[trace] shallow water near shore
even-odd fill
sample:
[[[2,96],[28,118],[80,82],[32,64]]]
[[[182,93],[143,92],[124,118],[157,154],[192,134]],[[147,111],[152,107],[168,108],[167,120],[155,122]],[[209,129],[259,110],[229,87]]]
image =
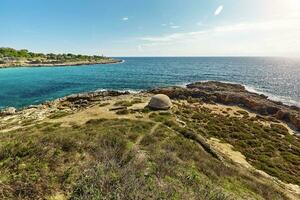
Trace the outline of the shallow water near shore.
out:
[[[167,58],[162,57],[158,58],[120,58],[126,61],[119,64],[96,65],[67,67],[7,68],[0,70],[0,108],[11,106],[19,108],[33,104],[38,104],[47,100],[51,100],[71,94],[104,89],[138,91],[158,87],[162,87],[174,85],[184,85],[190,82],[212,80],[239,83],[245,85],[247,89],[268,95],[272,99],[281,101],[287,104],[291,104],[300,106],[300,60],[284,58],[255,58],[237,57],[233,58],[211,57],[177,57]]]

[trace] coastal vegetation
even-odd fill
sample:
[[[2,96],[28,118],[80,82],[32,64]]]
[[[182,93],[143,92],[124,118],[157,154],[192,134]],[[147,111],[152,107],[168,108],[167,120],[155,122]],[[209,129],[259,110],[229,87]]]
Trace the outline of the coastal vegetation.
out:
[[[98,64],[113,63],[118,61],[113,59],[102,56],[94,55],[92,56],[67,53],[69,54],[55,54],[51,53],[47,54],[39,53],[34,53],[27,50],[26,49],[18,50],[11,48],[0,48],[0,67],[27,66],[44,66],[48,65],[52,66],[69,65]]]
[[[300,141],[295,136],[291,135],[285,127],[266,119],[257,117],[251,117],[244,111],[240,111],[236,114],[232,116],[221,114],[217,114],[208,109],[203,108],[193,109],[192,113],[190,106],[184,106],[177,114],[180,119],[186,122],[187,126],[194,133],[199,134],[208,138],[212,137],[220,139],[222,141],[233,145],[235,149],[245,155],[249,163],[275,177],[277,177],[284,182],[300,185]],[[262,122],[268,122],[265,124]]]
[[[245,197],[256,199],[266,198],[271,199],[285,199],[285,195],[267,182],[263,183],[256,181],[253,174],[249,174],[227,166],[204,151],[198,144],[187,138],[165,125],[150,121],[146,122],[142,120],[97,119],[88,121],[86,124],[79,126],[75,124],[71,127],[64,127],[59,123],[44,123],[1,135],[0,164],[1,183],[0,188],[2,199],[42,199],[46,198],[53,199],[62,196],[72,199],[191,199],[196,197],[200,199],[214,199],[218,200],[233,199]],[[162,116],[172,118],[172,116],[156,114]]]
[[[47,199],[51,200],[110,199],[207,199],[215,200],[252,199],[299,199],[300,141],[283,122],[266,116],[262,116],[235,106],[227,106],[215,103],[205,103],[200,98],[172,99],[173,107],[168,110],[152,110],[147,106],[153,94],[149,93],[132,94],[107,91],[70,96],[38,106],[25,109],[11,115],[0,116],[0,199]]]

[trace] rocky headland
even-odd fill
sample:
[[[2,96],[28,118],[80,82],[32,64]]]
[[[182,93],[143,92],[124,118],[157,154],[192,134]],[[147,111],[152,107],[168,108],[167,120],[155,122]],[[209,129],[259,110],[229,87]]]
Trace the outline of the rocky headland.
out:
[[[245,87],[241,85],[237,84],[225,83],[210,81],[211,82],[201,82],[189,84],[186,88],[178,87],[162,88],[151,90],[152,93],[160,93],[165,94],[174,99],[181,99],[196,98],[208,103],[219,103],[227,105],[234,105],[242,107],[259,114],[265,116],[269,116],[288,123],[300,132],[300,108],[293,106],[284,105],[282,102],[278,102],[270,100],[267,96],[260,94],[254,93],[247,91]]]
[[[299,108],[272,101],[265,96],[249,92],[241,85],[216,82],[190,83],[186,88],[178,87],[159,88],[134,94],[128,92],[100,91],[72,95],[38,105],[33,105],[22,109],[8,108],[0,112],[0,195],[2,199],[91,199],[95,198],[140,199],[168,199],[176,198],[183,199],[289,199],[300,199],[300,141],[298,136],[299,126]],[[151,110],[148,106],[151,101],[155,108],[164,108]]]

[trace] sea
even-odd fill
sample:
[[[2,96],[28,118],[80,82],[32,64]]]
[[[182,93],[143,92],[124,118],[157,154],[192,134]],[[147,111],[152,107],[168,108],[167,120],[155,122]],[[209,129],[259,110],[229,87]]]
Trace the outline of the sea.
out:
[[[295,105],[300,107],[300,59],[290,58],[268,57],[128,57],[124,58],[117,58],[125,61],[118,64],[94,65],[89,65],[66,67],[25,67],[0,69],[0,108],[11,107],[21,108],[26,106],[39,104],[45,101],[52,100],[72,94],[100,90],[112,90],[136,92],[158,87],[175,86],[184,86],[189,83],[200,81],[211,81],[209,80],[242,84],[250,91],[267,95],[270,99],[282,102],[289,105]]]

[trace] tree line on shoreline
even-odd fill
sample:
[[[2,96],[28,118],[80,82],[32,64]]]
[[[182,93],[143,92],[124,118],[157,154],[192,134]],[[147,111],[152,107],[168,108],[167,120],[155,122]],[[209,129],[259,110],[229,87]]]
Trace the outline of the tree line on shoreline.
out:
[[[65,62],[80,61],[97,61],[105,59],[107,59],[106,57],[102,56],[95,55],[91,56],[78,54],[73,54],[69,53],[65,54],[57,54],[51,53],[47,54],[39,53],[35,53],[31,52],[26,49],[17,50],[12,48],[2,48],[4,47],[0,48],[0,64],[2,64],[24,60],[26,60],[30,62],[34,62],[53,61]]]

